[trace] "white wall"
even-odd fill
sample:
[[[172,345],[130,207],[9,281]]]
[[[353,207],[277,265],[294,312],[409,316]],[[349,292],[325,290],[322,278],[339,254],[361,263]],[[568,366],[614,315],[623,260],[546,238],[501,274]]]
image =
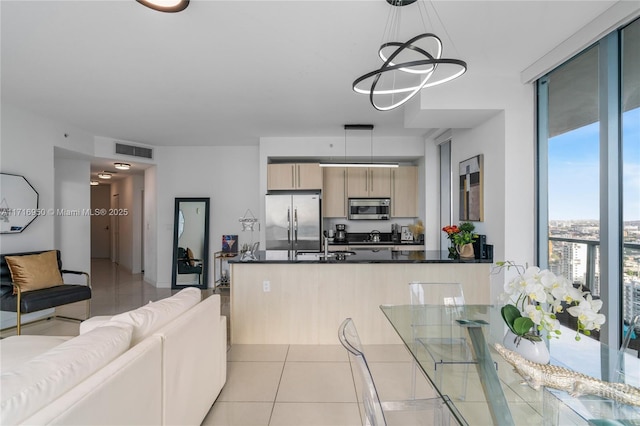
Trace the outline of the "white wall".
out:
[[[82,171],[65,170],[63,165],[59,165],[59,176],[54,171],[55,161],[54,148],[61,148],[81,154],[86,154],[92,151],[92,137],[80,129],[42,117],[10,105],[2,104],[1,115],[0,172],[24,176],[39,194],[39,207],[46,210],[79,206],[90,208],[88,193],[81,191],[75,194],[73,189],[83,184],[88,186],[89,174],[83,175]],[[38,217],[21,234],[0,234],[0,252],[6,253],[62,248],[62,260],[65,268],[87,271],[90,269],[90,260],[86,257],[89,251],[88,244],[88,229],[86,234],[86,241],[78,241],[78,234],[60,233],[56,235],[56,218],[53,213]],[[15,314],[2,311],[0,318],[2,328],[15,325]],[[84,218],[66,218],[60,221],[60,225],[84,228]],[[50,314],[50,310],[23,316],[25,322]],[[86,170],[85,166],[79,161],[80,170]],[[63,179],[58,185],[56,177]],[[56,192],[60,193],[56,199]]]
[[[116,194],[118,197],[119,206],[116,210],[115,205],[111,205],[111,213],[112,225],[118,220],[119,236],[119,265],[123,267],[134,274],[140,273],[142,269],[142,258],[141,254],[142,236],[142,210],[143,204],[142,197],[142,192],[144,188],[144,178],[140,175],[130,175],[123,179],[116,180],[111,183],[111,200]],[[116,226],[111,226],[111,230],[115,230]]]
[[[55,175],[55,206],[57,213],[55,217],[55,247],[61,251],[63,265],[65,269],[91,273],[90,240],[86,236],[90,234],[90,216],[80,213],[91,206],[90,197],[90,186],[88,182],[90,174],[90,162],[86,159],[70,159],[57,156],[54,161]]]
[[[143,202],[144,206],[143,235],[144,240],[143,247],[143,260],[144,280],[155,285],[158,280],[158,273],[157,269],[158,261],[158,207],[157,174],[157,167],[153,166],[146,169],[144,175],[144,195]]]
[[[60,130],[56,123],[2,104],[2,117],[0,155],[0,171],[24,176],[39,194],[39,208],[54,208],[54,145],[59,136]],[[54,216],[41,216],[31,223],[22,233],[0,235],[0,246],[3,253],[7,253],[54,248]]]
[[[151,234],[145,243],[145,252],[154,258],[148,263],[157,262],[157,276],[153,284],[159,287],[171,287],[172,252],[174,221],[174,201],[176,197],[210,197],[209,271],[208,278],[210,288],[213,280],[213,252],[221,250],[221,239],[223,234],[238,234],[240,246],[252,237],[248,232],[242,233],[238,220],[249,208],[256,214],[259,209],[259,189],[260,184],[258,147],[240,146],[238,147],[159,147],[155,149],[157,168],[146,173],[156,175],[155,187],[145,186],[145,198],[152,199],[154,192],[157,199],[156,217],[148,209],[156,207],[146,202],[147,226],[152,230],[157,229],[156,242]],[[150,280],[151,276],[147,275],[145,266],[145,278]]]

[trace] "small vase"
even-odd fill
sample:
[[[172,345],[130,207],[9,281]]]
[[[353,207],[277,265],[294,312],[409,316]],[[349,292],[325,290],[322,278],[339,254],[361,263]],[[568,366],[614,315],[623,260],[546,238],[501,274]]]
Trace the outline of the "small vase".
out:
[[[449,248],[448,246],[449,255],[448,253],[448,258],[453,259],[457,259],[459,256],[455,246],[450,246]]]
[[[457,245],[456,247],[456,251],[457,251],[461,259],[472,259],[475,257],[474,252],[473,244],[469,243],[467,244],[461,245]]]
[[[548,364],[550,360],[550,355],[547,347],[544,341],[534,341],[519,337],[510,330],[508,330],[503,339],[503,346],[507,349],[516,352],[528,360],[540,364]]]

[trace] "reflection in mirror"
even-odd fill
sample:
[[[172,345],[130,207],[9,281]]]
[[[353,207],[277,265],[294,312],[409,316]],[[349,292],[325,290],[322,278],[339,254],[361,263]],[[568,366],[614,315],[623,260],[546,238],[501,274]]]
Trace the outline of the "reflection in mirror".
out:
[[[174,225],[173,265],[172,272],[172,288],[176,289],[190,286],[207,289],[209,222],[209,198],[175,198]]]
[[[0,233],[20,233],[38,216],[45,213],[42,209],[38,209],[38,202],[39,196],[37,192],[29,182],[23,176],[4,173],[0,173]]]

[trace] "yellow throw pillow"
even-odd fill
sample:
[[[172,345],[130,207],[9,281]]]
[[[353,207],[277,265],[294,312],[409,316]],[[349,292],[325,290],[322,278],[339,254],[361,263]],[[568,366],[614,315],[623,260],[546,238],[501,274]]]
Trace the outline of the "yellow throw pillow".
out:
[[[193,260],[194,258],[192,250],[189,248],[187,248],[187,255],[189,262],[190,266],[195,266],[195,261]]]
[[[63,280],[58,267],[56,251],[52,250],[39,254],[15,256],[5,256],[6,261],[10,271],[13,283],[19,285],[22,292],[46,288],[64,284]]]

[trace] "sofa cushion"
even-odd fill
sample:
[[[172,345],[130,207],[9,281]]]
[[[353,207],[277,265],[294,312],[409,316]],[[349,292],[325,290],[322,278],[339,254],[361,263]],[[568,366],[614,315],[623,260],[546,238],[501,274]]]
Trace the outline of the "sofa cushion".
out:
[[[35,357],[12,371],[3,371],[0,375],[0,385],[2,392],[0,399],[0,424],[14,424],[19,423],[75,386],[124,352],[129,348],[132,332],[132,327],[119,323],[111,323],[69,340]]]
[[[71,339],[73,336],[63,336],[21,335],[19,336],[11,336],[0,340],[0,372],[10,371],[15,369],[36,356],[41,354]]]
[[[4,256],[10,271],[13,283],[18,285],[23,292],[52,287],[64,284],[58,265],[56,250],[52,250],[38,254],[14,256]]]
[[[173,296],[150,303],[137,309],[113,316],[110,321],[126,323],[133,326],[132,347],[160,328],[182,314],[201,301],[201,290],[194,287],[189,287],[180,291]]]
[[[79,334],[84,334],[94,329],[95,328],[104,324],[111,320],[112,316],[107,315],[103,316],[97,316],[91,317],[81,322],[79,329]]]

